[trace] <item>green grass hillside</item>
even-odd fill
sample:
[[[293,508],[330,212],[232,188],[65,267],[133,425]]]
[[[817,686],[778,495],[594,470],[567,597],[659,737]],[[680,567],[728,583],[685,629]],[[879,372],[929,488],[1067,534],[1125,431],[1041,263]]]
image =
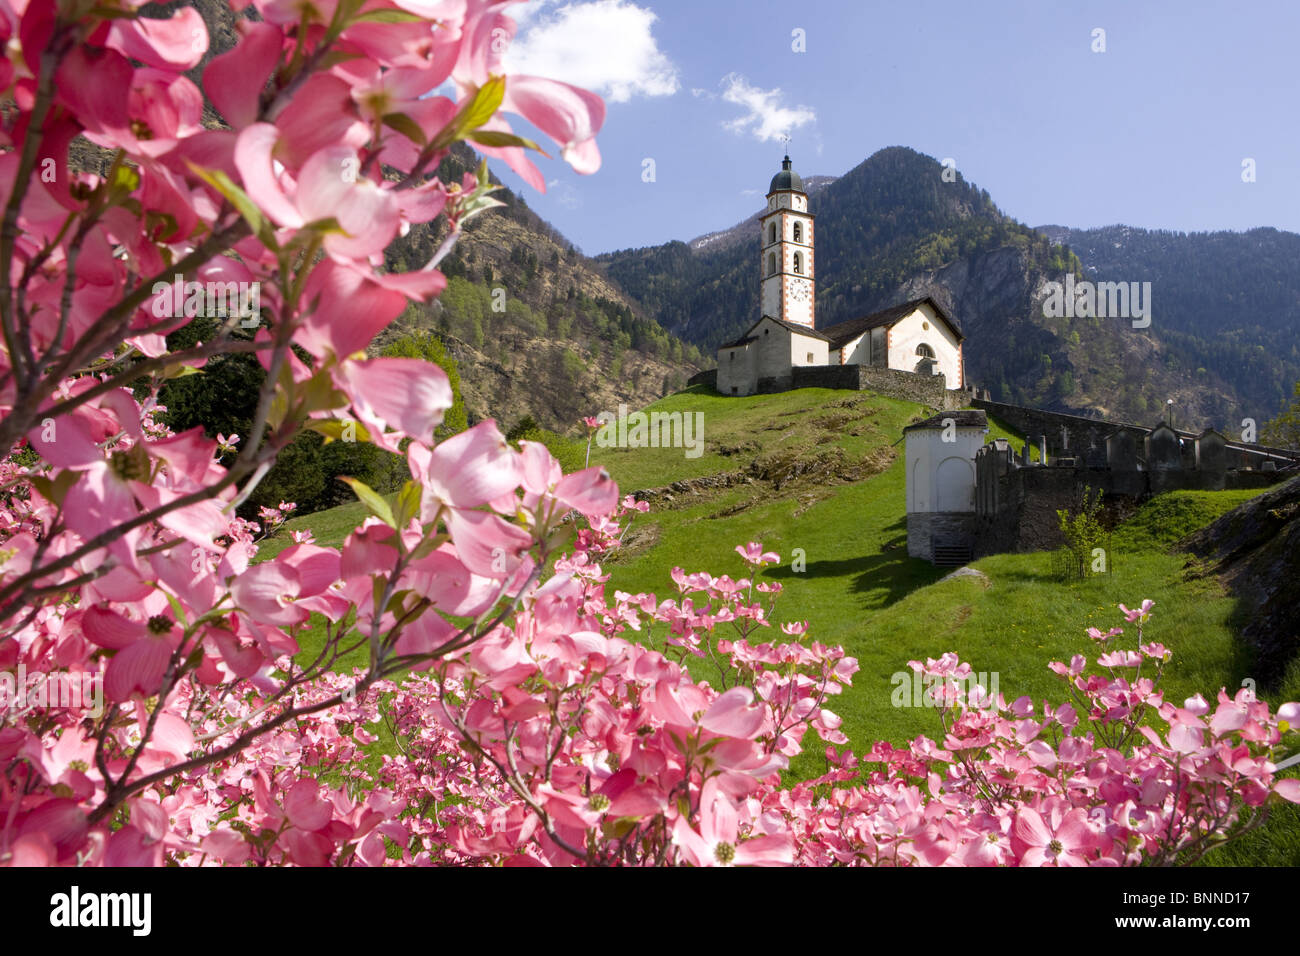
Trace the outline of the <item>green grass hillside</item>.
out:
[[[733,399],[690,389],[649,406],[647,410],[703,412],[706,453],[688,460],[680,449],[593,449],[593,461],[607,466],[625,492],[723,472],[743,473],[752,480],[726,488],[693,487],[652,497],[652,512],[635,518],[624,553],[609,562],[610,587],[669,596],[671,567],[738,575],[744,567],[733,546],[755,539],[781,554],[784,562],[764,574],[785,587],[774,614],[777,620],[807,620],[817,640],[843,645],[862,665],[854,687],[833,704],[854,742],[882,738],[901,741],[936,729],[934,714],[924,708],[898,708],[891,705],[892,679],[910,660],[955,651],[978,671],[998,674],[999,688],[1007,697],[1059,698],[1059,683],[1045,664],[1091,650],[1085,627],[1109,627],[1123,621],[1116,605],[1153,599],[1157,612],[1146,634],[1173,647],[1176,656],[1166,675],[1170,694],[1182,696],[1236,686],[1251,673],[1230,635],[1233,604],[1213,580],[1185,570],[1186,556],[1168,553],[1167,545],[1247,499],[1253,492],[1181,493],[1157,497],[1117,530],[1111,541],[1110,572],[1073,584],[1060,582],[1048,553],[994,555],[972,564],[987,577],[943,580],[950,571],[906,555],[903,444],[894,445],[905,425],[929,411],[919,406],[864,393],[809,390]],[[989,439],[1009,434],[994,422]],[[802,555],[803,571],[795,570],[793,558]]]
[[[831,704],[857,752],[881,738],[897,744],[940,729],[933,709],[893,706],[894,676],[907,671],[907,661],[956,651],[1010,700],[1025,694],[1057,703],[1066,695],[1047,662],[1097,653],[1084,629],[1125,625],[1116,605],[1155,600],[1155,614],[1144,635],[1174,650],[1163,685],[1170,700],[1238,688],[1246,677],[1278,691],[1261,695],[1273,703],[1300,698],[1300,666],[1283,675],[1258,675],[1234,635],[1233,623],[1243,612],[1214,579],[1171,545],[1236,506],[1256,492],[1178,492],[1153,498],[1114,531],[1108,552],[1109,572],[1063,584],[1048,552],[994,555],[972,563],[983,575],[946,579],[949,572],[906,554],[902,428],[933,410],[875,394],[815,389],[733,399],[695,387],[652,404],[645,411],[702,415],[703,454],[688,458],[687,448],[591,448],[591,460],[608,468],[624,492],[645,491],[652,511],[633,517],[620,550],[607,562],[608,588],[674,597],[671,568],[741,576],[746,570],[734,546],[756,540],[783,558],[762,575],[785,586],[774,613],[774,621],[807,620],[815,640],[840,645],[861,664],[853,686]],[[1281,812],[1263,830],[1208,861],[1218,864],[1300,864],[1300,814]],[[359,503],[291,521],[289,527],[311,527],[320,542],[334,544],[365,515]],[[794,778],[819,774],[823,760],[816,744],[790,768]],[[691,665],[698,679],[714,678],[703,661]],[[1014,436],[994,421],[988,439]],[[267,555],[288,538],[282,533],[264,546]],[[759,639],[785,639],[776,628]]]

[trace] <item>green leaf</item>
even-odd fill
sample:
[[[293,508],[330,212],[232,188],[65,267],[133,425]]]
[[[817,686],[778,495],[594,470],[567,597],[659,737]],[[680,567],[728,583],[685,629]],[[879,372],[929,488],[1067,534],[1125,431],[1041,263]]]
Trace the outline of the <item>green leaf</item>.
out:
[[[625,816],[616,819],[603,821],[602,828],[607,837],[611,837],[615,839],[621,839],[634,830],[640,824],[640,818],[633,816]]]
[[[332,234],[347,236],[348,234],[341,226],[335,217],[326,217],[305,224],[297,230],[294,236],[284,247],[284,251],[291,254],[308,246],[319,239]]]
[[[503,131],[477,130],[468,136],[469,140],[480,145],[492,147],[506,147],[515,146],[536,151],[547,157],[551,158],[536,142],[521,136]]]
[[[361,59],[363,55],[356,53],[351,53],[340,50],[330,50],[318,61],[315,72],[321,73],[327,72],[333,67],[352,60]]]
[[[53,480],[43,476],[30,476],[28,480],[45,499],[61,507],[65,496],[81,475],[81,471],[65,470],[58,473]]]
[[[402,23],[425,22],[425,18],[415,14],[400,10],[388,9],[367,11],[353,18],[352,23],[372,22],[377,23]]]
[[[461,212],[460,221],[463,223],[489,209],[506,205],[505,203],[486,195],[477,195],[461,205]]]
[[[174,595],[164,592],[166,598],[177,620],[183,627],[188,628],[190,622],[183,605]]]
[[[273,397],[267,416],[267,422],[270,428],[277,429],[282,425],[287,415],[289,403],[284,392],[277,390]]]
[[[447,535],[443,534],[438,534],[424,539],[411,553],[412,560],[420,560],[427,557],[435,551],[444,543],[448,540]]]
[[[259,208],[241,187],[234,183],[224,171],[208,169],[187,160],[188,165],[194,173],[215,189],[230,202],[251,227],[254,233],[268,248],[275,249],[273,230],[270,223],[263,215]]]
[[[382,118],[383,124],[397,131],[422,148],[427,145],[427,136],[417,123],[405,113],[387,113]]]
[[[167,380],[202,374],[202,370],[189,365],[182,364],[166,366],[163,371],[163,377]]]
[[[206,168],[187,160],[188,165],[194,173],[215,189],[233,205],[248,222],[255,232],[260,231],[266,221],[260,210],[243,189],[232,181],[224,171]]]
[[[137,15],[134,10],[124,10],[109,6],[97,5],[90,10],[90,15],[97,19],[135,19]]]
[[[411,519],[419,515],[422,495],[422,489],[420,485],[412,480],[407,480],[397,498],[396,524],[399,529],[405,528]]]
[[[411,589],[403,589],[393,594],[385,610],[386,613],[391,613],[400,618],[405,610],[404,606],[404,601],[411,593]]]
[[[205,654],[203,646],[201,645],[195,647],[187,657],[182,666],[182,672],[188,672],[196,669],[202,664]]]
[[[298,402],[298,413],[305,415],[315,411],[329,411],[346,407],[349,403],[347,397],[334,386],[333,380],[328,370],[322,370],[304,382],[298,383],[295,390],[295,397]]]
[[[348,432],[348,425],[352,426],[350,431],[354,440],[362,442],[371,442],[371,436],[364,424],[358,421],[345,421],[337,419],[309,419],[304,425],[305,429],[315,431],[325,436],[326,444],[338,440],[344,440]]]
[[[171,235],[176,231],[177,223],[175,219],[170,213],[166,213],[155,210],[150,210],[144,215],[146,228],[150,235]]]
[[[465,137],[467,133],[476,130],[491,119],[503,100],[505,89],[505,78],[501,76],[494,76],[478,89],[472,98],[464,104],[451,121],[438,135],[430,145],[435,150],[440,150]]]
[[[364,4],[365,0],[339,0],[327,28],[327,35],[330,41],[338,37],[350,22],[355,22],[353,18]],[[303,10],[304,23],[307,23],[308,10]]]
[[[463,122],[462,128],[466,130],[476,130],[491,119],[503,102],[506,86],[505,76],[492,76],[484,85],[477,90],[474,96],[458,115]]]
[[[299,229],[299,235],[306,233],[315,233],[323,236],[331,234],[348,235],[335,217],[327,217],[306,223]],[[299,239],[296,235],[292,244],[299,243]]]
[[[386,500],[362,481],[348,476],[339,476],[339,480],[347,483],[361,502],[366,505],[371,514],[379,518],[392,528],[397,527],[391,508]]]

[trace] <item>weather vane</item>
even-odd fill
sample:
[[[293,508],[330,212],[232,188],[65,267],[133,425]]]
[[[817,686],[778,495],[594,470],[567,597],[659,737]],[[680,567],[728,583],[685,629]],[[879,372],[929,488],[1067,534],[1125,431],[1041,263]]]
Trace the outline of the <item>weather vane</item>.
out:
[[[791,141],[791,136],[788,134],[782,134],[780,138],[784,146],[784,150],[787,156],[789,152],[789,145]]]

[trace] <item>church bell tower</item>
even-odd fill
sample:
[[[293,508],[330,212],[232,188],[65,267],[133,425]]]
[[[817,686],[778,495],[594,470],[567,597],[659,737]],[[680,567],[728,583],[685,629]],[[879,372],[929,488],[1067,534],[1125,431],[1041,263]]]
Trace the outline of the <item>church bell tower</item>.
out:
[[[814,294],[813,215],[808,212],[808,201],[801,178],[793,171],[790,157],[785,155],[781,170],[773,177],[767,196],[767,209],[760,221],[761,235],[761,314],[809,328],[815,328]]]

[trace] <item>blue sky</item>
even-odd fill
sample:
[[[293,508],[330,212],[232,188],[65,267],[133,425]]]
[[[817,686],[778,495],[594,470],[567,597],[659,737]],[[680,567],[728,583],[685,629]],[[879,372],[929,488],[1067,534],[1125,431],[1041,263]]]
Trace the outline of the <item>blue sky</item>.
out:
[[[602,168],[582,177],[557,160],[539,159],[549,192],[539,196],[499,163],[493,170],[587,254],[689,238],[734,224],[756,210],[782,155],[781,132],[789,132],[794,166],[801,174],[841,175],[882,147],[901,144],[940,159],[951,157],[965,178],[986,189],[1006,213],[1031,225],[1052,223],[1084,228],[1115,223],[1187,231],[1270,226],[1300,232],[1300,82],[1294,49],[1300,30],[1300,3],[1290,0],[1253,2],[990,0],[782,0],[534,0],[508,9],[521,25],[507,62],[510,69],[568,80],[602,93],[609,108],[601,136]],[[1254,159],[1256,182],[1242,182],[1244,159]],[[654,182],[642,181],[647,159],[654,160]],[[1104,30],[1105,52],[1094,52],[1097,28]],[[795,30],[803,30],[805,52],[795,52]]]

